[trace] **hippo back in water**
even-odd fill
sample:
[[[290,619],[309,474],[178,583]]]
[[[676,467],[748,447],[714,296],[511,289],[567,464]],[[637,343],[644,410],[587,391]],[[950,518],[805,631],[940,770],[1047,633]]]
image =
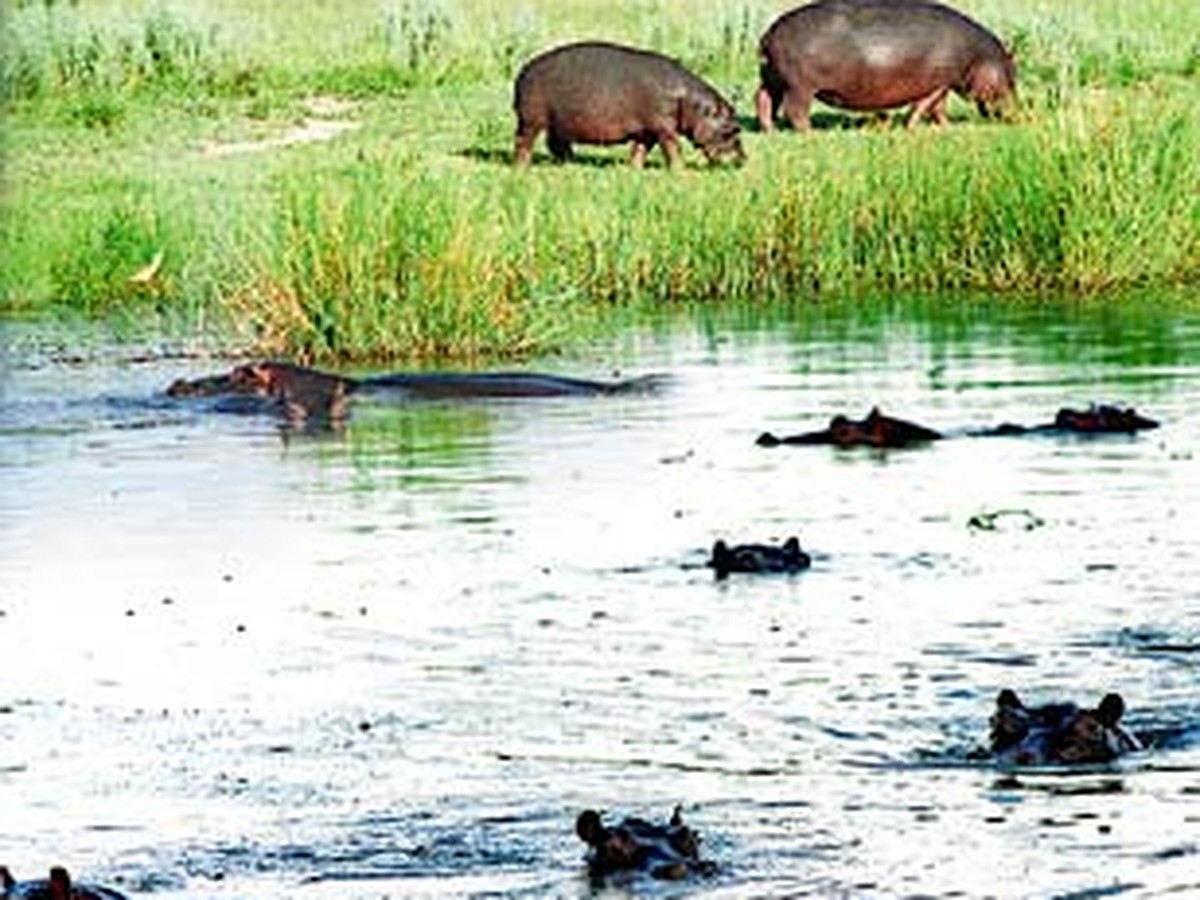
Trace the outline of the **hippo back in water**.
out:
[[[1012,56],[991,32],[959,11],[929,0],[823,0],[789,11],[774,22],[761,38],[761,84],[756,97],[756,111],[763,130],[773,129],[775,113],[781,109],[796,130],[807,128],[813,97],[838,108],[861,111],[885,110],[911,104],[910,126],[928,113],[937,123],[945,122],[945,103],[950,90],[974,100],[985,117],[998,110],[1015,92],[1016,71]]]
[[[550,152],[557,161],[569,158],[573,142],[604,145],[633,142],[632,163],[640,168],[653,145],[660,144],[671,166],[679,160],[679,136],[687,137],[712,161],[745,159],[739,136],[740,127],[733,106],[707,83],[670,58],[652,52],[603,42],[583,42],[558,47],[530,60],[520,71],[515,82],[514,107],[517,117],[515,160],[520,166],[531,162],[533,142],[544,130]]]

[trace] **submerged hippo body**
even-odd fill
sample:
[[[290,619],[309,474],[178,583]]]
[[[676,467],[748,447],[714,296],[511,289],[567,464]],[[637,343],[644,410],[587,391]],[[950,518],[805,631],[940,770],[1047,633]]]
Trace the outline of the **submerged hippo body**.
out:
[[[652,52],[601,42],[586,42],[564,45],[534,58],[521,69],[515,81],[514,106],[517,117],[514,161],[523,166],[531,161],[533,143],[539,134],[546,132],[548,149],[556,161],[570,158],[572,143],[607,145],[632,142],[632,164],[641,167],[650,148],[660,144],[669,164],[679,161],[679,137],[688,137],[710,161],[744,159],[734,107],[713,88],[674,60]]]
[[[102,886],[74,883],[66,869],[60,866],[51,867],[48,879],[41,879],[25,881],[16,881],[6,866],[0,866],[0,900],[127,900],[124,896],[116,891]]]
[[[1004,424],[982,434],[1064,433],[1083,435],[1130,434],[1159,427],[1159,423],[1138,413],[1134,408],[1100,404],[1094,404],[1084,410],[1065,408],[1058,409],[1053,422],[1030,426]]]
[[[941,439],[942,435],[936,431],[915,423],[882,414],[876,406],[862,420],[853,420],[844,415],[834,416],[823,430],[782,437],[778,437],[768,432],[760,435],[756,442],[761,446],[776,446],[780,444],[825,444],[843,447],[869,446],[879,448],[897,448]]]
[[[596,879],[616,872],[639,871],[661,879],[678,880],[692,873],[711,874],[716,865],[699,857],[699,835],[683,822],[680,808],[676,807],[667,825],[656,824],[637,817],[627,817],[615,826],[605,826],[599,813],[589,809],[579,815],[576,822],[576,835],[589,846],[587,861],[590,874]]]
[[[1057,703],[1036,707],[1026,706],[1012,689],[1003,689],[997,697],[996,708],[990,720],[990,755],[999,765],[1018,766],[1076,765],[1109,763],[1126,754],[1143,749],[1140,741],[1119,723],[1126,709],[1123,699],[1116,693],[1107,694],[1095,709],[1082,709],[1073,703]]]
[[[781,546],[754,543],[729,545],[723,540],[717,540],[714,544],[709,564],[718,579],[723,579],[731,573],[794,573],[810,568],[812,558],[802,550],[798,538],[789,537]]]
[[[780,108],[795,129],[807,129],[813,97],[838,108],[857,111],[885,110],[913,104],[908,122],[911,126],[927,114],[944,124],[946,99],[951,90],[975,101],[982,115],[989,116],[1014,94],[1016,75],[1012,56],[992,33],[962,13],[941,4],[922,0],[823,0],[785,13],[771,25],[760,40],[761,84],[756,97],[756,111],[762,129],[772,130],[776,113]]]
[[[632,394],[653,391],[662,381],[654,376],[607,382],[530,372],[470,373],[398,373],[360,378],[343,376],[288,363],[267,361],[239,366],[226,374],[178,380],[167,387],[166,395],[179,398],[210,397],[222,401],[215,407],[219,411],[248,412],[283,412],[290,421],[339,421],[345,417],[350,396],[371,395],[409,399],[528,398]]]
[[[756,442],[759,446],[772,447],[783,444],[798,445],[831,445],[841,447],[869,447],[891,449],[921,444],[942,439],[948,435],[919,424],[885,415],[876,406],[862,420],[854,420],[840,414],[832,418],[825,429],[781,437],[769,432],[761,433]],[[1066,435],[1093,436],[1115,434],[1130,434],[1159,427],[1159,423],[1138,413],[1134,408],[1100,404],[1083,409],[1060,408],[1052,421],[1033,425],[1007,423],[982,429],[959,431],[959,435],[979,437],[1034,435]]]

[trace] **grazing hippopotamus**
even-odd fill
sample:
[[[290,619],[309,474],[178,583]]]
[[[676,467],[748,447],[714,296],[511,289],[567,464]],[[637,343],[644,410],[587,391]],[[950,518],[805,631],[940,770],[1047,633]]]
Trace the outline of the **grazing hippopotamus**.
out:
[[[564,45],[536,57],[524,65],[515,80],[514,107],[518,119],[515,140],[515,162],[520,166],[530,164],[534,139],[545,130],[550,153],[559,162],[570,157],[572,142],[607,145],[632,141],[632,165],[642,167],[649,150],[659,143],[670,166],[679,162],[679,136],[688,137],[711,162],[724,160],[745,161],[739,134],[740,128],[733,106],[712,87],[674,60],[653,52],[602,42],[584,42]]]
[[[1016,72],[1012,56],[994,35],[972,19],[947,6],[925,0],[821,0],[781,15],[760,38],[761,84],[756,95],[756,111],[762,130],[771,131],[780,106],[795,129],[808,129],[811,103],[814,97],[832,106],[855,111],[879,111],[914,104],[907,123],[913,126],[927,113],[939,124],[946,122],[945,105],[950,90],[976,101],[982,115],[991,116],[1015,91]]]
[[[1126,706],[1120,694],[1108,693],[1095,709],[1082,709],[1070,701],[1035,707],[1026,707],[1013,690],[1006,688],[999,693],[990,724],[990,757],[1001,765],[1016,766],[1075,765],[1108,763],[1127,753],[1143,750],[1141,742],[1120,724]]]
[[[811,567],[811,557],[803,551],[797,537],[789,537],[781,546],[751,543],[729,546],[722,540],[717,540],[714,544],[708,565],[713,568],[718,579],[723,579],[731,573],[795,573]]]
[[[0,865],[0,900],[127,900],[121,893],[101,886],[73,883],[66,869],[60,866],[56,866],[50,869],[49,878],[17,882],[6,867]]]
[[[663,381],[656,376],[606,382],[537,373],[515,372],[485,373],[398,373],[360,378],[352,378],[282,362],[267,361],[239,366],[227,374],[177,380],[166,389],[167,396],[182,398],[199,397],[260,401],[217,408],[241,411],[283,410],[290,420],[301,421],[311,418],[336,421],[344,418],[350,395],[391,395],[404,399],[523,398],[631,394],[655,390]]]
[[[679,880],[694,872],[707,875],[715,871],[715,864],[699,858],[699,835],[682,822],[681,808],[676,807],[667,825],[655,824],[636,817],[627,817],[614,827],[605,826],[599,813],[590,809],[581,812],[576,821],[576,835],[589,846],[587,862],[590,874],[597,879],[619,871],[640,871],[660,879]]]
[[[852,420],[843,415],[833,416],[826,429],[780,438],[766,431],[757,438],[756,443],[761,446],[771,447],[783,444],[828,444],[841,447],[867,446],[881,448],[896,448],[940,439],[942,435],[938,432],[918,424],[884,415],[875,406],[863,420]]]

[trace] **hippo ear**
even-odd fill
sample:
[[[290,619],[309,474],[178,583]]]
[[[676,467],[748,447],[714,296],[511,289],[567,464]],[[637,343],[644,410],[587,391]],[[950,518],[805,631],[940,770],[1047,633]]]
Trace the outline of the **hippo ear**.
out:
[[[1097,709],[1097,716],[1101,723],[1109,727],[1116,725],[1124,714],[1125,706],[1123,699],[1119,694],[1109,693],[1102,700]]]
[[[1000,691],[996,701],[997,707],[1003,709],[1020,709],[1024,707],[1022,702],[1013,690],[1009,688],[1005,688]]]
[[[801,550],[799,541],[797,537],[793,536],[787,539],[783,546],[783,549],[786,554],[793,556],[798,556]]]
[[[587,809],[580,813],[576,822],[576,832],[578,837],[586,843],[593,844],[598,840],[602,827],[601,817],[595,810]]]

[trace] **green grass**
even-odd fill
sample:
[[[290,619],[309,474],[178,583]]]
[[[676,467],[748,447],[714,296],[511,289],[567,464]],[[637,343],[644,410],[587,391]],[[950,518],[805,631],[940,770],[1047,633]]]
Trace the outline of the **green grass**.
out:
[[[9,4],[0,73],[5,139],[0,307],[8,315],[78,314],[220,333],[233,345],[310,359],[460,358],[538,353],[584,338],[616,307],[665,302],[788,301],[895,290],[1098,293],[1131,287],[1193,283],[1200,279],[1200,9],[1163,0],[1130,5],[1116,0],[996,0],[962,5],[1016,47],[1023,111],[1016,124],[984,125],[966,103],[953,106],[948,129],[850,128],[745,136],[750,161],[741,169],[705,169],[692,151],[685,171],[629,170],[626,149],[582,149],[576,165],[551,166],[542,154],[529,172],[511,168],[511,77],[523,59],[554,42],[595,35],[651,46],[680,57],[751,113],[758,34],[779,10],[775,4],[718,2],[700,18],[687,2],[405,2],[290,5],[279,1],[123,4],[83,1]],[[328,113],[360,126],[332,141],[216,156],[207,147],[284,135],[317,95],[351,102]],[[162,268],[147,282],[130,277],[161,252]]]

